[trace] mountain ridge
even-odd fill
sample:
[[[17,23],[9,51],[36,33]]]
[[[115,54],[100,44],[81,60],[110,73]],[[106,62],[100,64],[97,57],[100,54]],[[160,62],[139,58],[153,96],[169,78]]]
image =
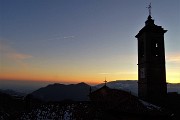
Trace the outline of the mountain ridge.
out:
[[[88,100],[88,96],[90,87],[88,84],[82,82],[82,83],[75,84],[71,84],[67,85],[56,83],[47,85],[46,87],[39,88],[39,89],[31,93],[32,96],[41,100],[50,101],[61,101],[65,100],[82,101],[86,101]]]
[[[85,101],[89,100],[88,96],[90,91],[90,86],[92,91],[96,90],[100,88],[104,85],[104,83],[93,86],[91,86],[83,82],[75,84],[64,84],[58,83],[50,84],[44,87],[42,87],[38,89],[31,93],[34,97],[40,99],[40,100],[51,101],[61,101],[66,100],[81,101]],[[118,80],[114,81],[111,81],[106,83],[106,84],[109,88],[118,89],[130,92],[134,95],[137,96],[138,94],[138,85],[137,80]],[[175,92],[180,93],[180,84],[167,84],[168,92]]]

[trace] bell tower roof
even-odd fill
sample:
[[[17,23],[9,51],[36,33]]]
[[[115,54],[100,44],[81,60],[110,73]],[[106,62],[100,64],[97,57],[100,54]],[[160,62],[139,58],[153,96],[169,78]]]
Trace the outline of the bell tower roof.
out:
[[[148,7],[145,8],[148,8],[149,14],[146,21],[145,20],[145,25],[139,32],[135,37],[137,38],[143,34],[144,33],[155,33],[153,32],[158,33],[164,33],[168,31],[166,30],[165,30],[161,27],[163,26],[159,26],[154,23],[154,18],[153,20],[151,14],[151,10],[152,6],[151,8],[151,2]]]
[[[154,21],[151,16],[150,14],[145,22],[145,25],[139,32],[135,37],[137,38],[143,34],[144,33],[150,33],[148,32],[154,33],[152,32],[159,33],[164,33],[168,31],[166,30],[165,30],[161,27],[163,26],[159,26],[155,24],[154,25]]]
[[[152,15],[149,15],[145,23],[145,25],[154,25],[154,21],[151,16]]]

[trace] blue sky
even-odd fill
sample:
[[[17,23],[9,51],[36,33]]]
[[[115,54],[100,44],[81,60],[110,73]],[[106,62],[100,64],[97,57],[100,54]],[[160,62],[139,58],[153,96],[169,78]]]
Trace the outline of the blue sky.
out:
[[[119,79],[137,79],[137,41],[135,37],[139,30],[143,27],[148,15],[148,9],[146,8],[151,1],[152,7],[152,17],[157,25],[161,26],[168,31],[165,35],[166,65],[167,67],[167,78],[169,82],[180,82],[180,46],[179,36],[180,32],[180,0],[106,0],[0,0],[0,25],[1,69],[2,72],[0,73],[1,79],[9,79],[46,80],[53,80],[63,82],[74,82],[78,81],[93,82],[102,82],[105,75],[109,81]],[[11,77],[7,77],[7,75],[11,75]]]

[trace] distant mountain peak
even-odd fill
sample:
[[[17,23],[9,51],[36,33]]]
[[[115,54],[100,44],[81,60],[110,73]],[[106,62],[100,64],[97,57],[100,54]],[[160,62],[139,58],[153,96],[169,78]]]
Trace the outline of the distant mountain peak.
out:
[[[81,101],[86,101],[88,100],[89,88],[90,86],[87,84],[83,82],[76,84],[68,84],[70,85],[56,83],[48,85],[49,86],[43,87],[37,90],[32,93],[31,94],[36,98],[47,101],[62,101],[68,99],[68,100]]]
[[[84,82],[80,82],[80,83],[75,84],[77,85],[81,85],[90,86]]]

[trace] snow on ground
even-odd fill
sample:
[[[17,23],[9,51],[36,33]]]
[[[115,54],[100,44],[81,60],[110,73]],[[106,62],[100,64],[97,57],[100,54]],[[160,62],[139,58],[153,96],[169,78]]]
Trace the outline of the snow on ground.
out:
[[[144,106],[150,110],[157,110],[161,111],[161,107],[157,106],[152,104],[139,99],[139,100]]]
[[[34,109],[30,112],[28,113],[24,113],[21,117],[20,119],[23,120],[70,120],[74,119],[75,115],[77,111],[74,109],[81,108],[86,108],[86,105],[78,104],[71,104],[67,105],[69,104],[62,105],[58,104],[54,105],[52,104],[48,104],[50,105],[43,105],[36,109]],[[80,111],[80,113],[83,113],[83,111]]]
[[[39,108],[41,109],[36,109],[31,111],[30,113],[26,114],[25,114],[20,118],[23,120],[28,120],[26,119],[32,120],[30,119],[43,120],[41,119],[46,120],[50,120],[59,119],[66,120],[70,120],[71,116],[72,118],[71,107],[62,108],[59,106],[55,106],[51,105],[47,106],[44,105]],[[68,110],[65,110],[66,109]]]

